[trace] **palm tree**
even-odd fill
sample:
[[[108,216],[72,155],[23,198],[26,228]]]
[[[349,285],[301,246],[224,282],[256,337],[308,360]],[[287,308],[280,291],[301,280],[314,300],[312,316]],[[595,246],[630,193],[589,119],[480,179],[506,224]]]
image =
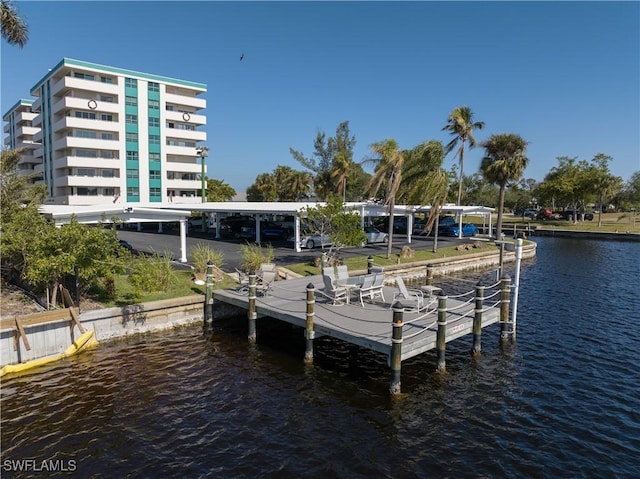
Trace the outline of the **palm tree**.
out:
[[[342,196],[344,202],[346,202],[346,191],[347,179],[351,170],[352,163],[344,152],[338,152],[335,157],[333,163],[333,168],[330,174],[331,181],[337,186],[339,192]]]
[[[459,142],[460,144],[459,148],[456,154],[459,158],[459,176],[457,204],[460,207],[463,179],[464,153],[465,143],[469,142],[469,149],[475,147],[476,142],[473,133],[474,128],[482,129],[485,123],[481,121],[473,122],[473,114],[471,110],[468,106],[462,106],[454,109],[450,114],[447,120],[448,124],[441,130],[450,132],[455,137],[445,146],[445,154],[451,152]]]
[[[402,193],[409,204],[431,205],[428,219],[425,226],[427,230],[431,229],[439,215],[441,207],[446,201],[448,191],[449,179],[447,172],[443,170],[442,165],[445,157],[443,145],[440,141],[430,140],[419,145],[413,149],[404,152],[405,160],[405,170],[402,176]],[[434,253],[437,247],[437,235],[434,239]]]
[[[520,180],[528,163],[528,159],[525,155],[526,151],[527,143],[523,138],[516,134],[501,134],[493,135],[481,144],[485,149],[485,156],[482,160],[480,168],[485,179],[489,182],[499,186],[499,195],[498,216],[496,226],[497,237],[501,234],[504,200],[507,182]]]
[[[365,160],[365,163],[372,163],[376,165],[374,173],[369,182],[367,189],[372,195],[376,195],[383,185],[386,185],[385,204],[388,208],[389,216],[389,227],[388,229],[389,239],[387,247],[387,259],[391,259],[391,251],[392,247],[395,198],[402,180],[402,172],[405,158],[396,141],[392,139],[386,139],[386,140],[372,144],[371,148],[377,157],[372,159]]]
[[[17,45],[21,48],[25,46],[28,40],[28,27],[22,18],[17,12],[15,8],[9,0],[0,0],[0,8],[1,30],[2,37],[10,44]]]

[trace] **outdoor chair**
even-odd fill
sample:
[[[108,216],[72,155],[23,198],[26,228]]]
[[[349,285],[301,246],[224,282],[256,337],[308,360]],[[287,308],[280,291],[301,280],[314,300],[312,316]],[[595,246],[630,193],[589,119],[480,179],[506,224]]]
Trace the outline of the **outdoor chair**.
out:
[[[323,274],[324,290],[325,295],[332,300],[334,305],[343,300],[349,303],[348,289],[345,287],[336,285],[335,278],[328,274]]]
[[[256,286],[256,292],[261,292],[263,296],[267,296],[272,284],[276,280],[277,272],[275,271],[266,271],[257,279]]]
[[[356,290],[359,292],[360,302],[364,308],[364,298],[367,297],[373,302],[378,295],[384,301],[383,289],[384,277],[384,273],[377,273],[375,274],[369,274],[364,276],[362,285]]]
[[[239,286],[236,291],[242,293],[248,293],[249,281],[249,277],[246,273],[242,271],[237,268],[235,268],[236,274],[237,272],[238,278]]]
[[[413,289],[407,289],[402,277],[398,276],[396,279],[399,290],[399,293],[395,293],[392,302],[391,301],[392,307],[395,302],[399,302],[405,309],[414,309],[421,310],[424,304],[424,296],[422,291]]]
[[[347,280],[349,277],[348,269],[346,265],[341,265],[337,266],[337,279],[342,280]]]

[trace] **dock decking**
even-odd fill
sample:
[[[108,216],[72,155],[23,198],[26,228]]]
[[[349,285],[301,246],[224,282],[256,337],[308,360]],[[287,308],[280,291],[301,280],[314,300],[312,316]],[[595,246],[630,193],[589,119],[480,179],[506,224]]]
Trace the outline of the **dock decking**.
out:
[[[350,304],[335,304],[321,292],[325,286],[320,275],[273,282],[267,296],[258,295],[255,302],[257,317],[272,317],[305,329],[306,323],[306,287],[312,283],[315,288],[315,309],[313,318],[315,337],[328,336],[391,356],[393,310],[390,302],[399,289],[388,286],[383,287],[385,301],[365,302],[363,307],[357,298],[352,297]],[[401,362],[437,347],[438,296],[430,296],[425,292],[427,308],[419,312],[405,311],[403,317]],[[446,343],[472,333],[475,310],[475,296],[471,294],[464,297],[451,297],[447,298],[446,329]],[[486,302],[482,312],[482,328],[500,321],[500,304],[499,289],[495,295],[489,289],[485,295]],[[217,300],[249,311],[249,294],[232,290],[213,290],[214,304]]]

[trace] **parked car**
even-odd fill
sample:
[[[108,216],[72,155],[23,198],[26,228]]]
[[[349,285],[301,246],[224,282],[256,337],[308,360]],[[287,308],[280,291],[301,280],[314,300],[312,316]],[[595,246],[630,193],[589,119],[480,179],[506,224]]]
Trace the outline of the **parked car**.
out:
[[[408,226],[407,218],[403,216],[394,216],[393,233],[396,234],[401,234],[406,235]],[[383,233],[388,233],[388,228],[389,218],[385,217],[374,222],[373,226]]]
[[[460,228],[459,224],[453,216],[444,216],[439,219],[438,234],[444,236],[458,237],[459,235]],[[463,223],[462,228],[462,236],[476,236],[478,232],[478,227],[471,223]]]
[[[240,231],[243,226],[248,226],[255,225],[255,219],[249,216],[229,216],[224,218],[220,220],[220,236],[223,238],[240,238]]]
[[[413,225],[413,229],[412,233],[415,235],[422,235],[427,233],[425,231],[426,221],[422,220],[416,220]]]
[[[365,234],[367,239],[367,243],[388,243],[389,239],[388,233],[385,233],[372,226],[364,227]]]
[[[286,228],[269,221],[260,221],[260,236],[261,240],[283,240],[287,238],[289,232]],[[256,238],[256,232],[255,221],[250,224],[245,224],[240,227],[240,237],[244,239],[250,239],[252,240]]]
[[[527,209],[523,210],[515,210],[513,214],[514,216],[519,217],[524,217],[533,219],[537,216],[537,211],[533,209]]]
[[[536,219],[541,220],[556,220],[561,219],[561,214],[557,212],[553,212],[551,209],[545,208],[540,210],[539,210],[536,216]]]
[[[329,234],[322,234],[316,233],[314,234],[304,234],[300,236],[300,240],[299,245],[302,248],[312,249],[318,247],[331,246],[332,243]],[[290,241],[294,241],[293,236],[287,239]]]

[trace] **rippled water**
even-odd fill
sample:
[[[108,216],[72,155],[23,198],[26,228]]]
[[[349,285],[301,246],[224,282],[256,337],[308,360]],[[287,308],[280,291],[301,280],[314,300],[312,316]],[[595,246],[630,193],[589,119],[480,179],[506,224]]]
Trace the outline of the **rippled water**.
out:
[[[435,352],[402,363],[402,396],[393,400],[387,395],[390,376],[385,357],[332,340],[316,340],[314,367],[303,366],[304,343],[301,331],[274,321],[260,320],[257,346],[247,345],[245,317],[218,323],[212,335],[204,336],[198,326],[103,345],[76,358],[59,362],[28,376],[8,378],[1,383],[2,457],[0,468],[3,477],[269,477],[358,478],[561,477],[640,478],[640,329],[638,288],[640,273],[640,248],[638,244],[546,238],[538,238],[538,257],[522,266],[517,342],[499,346],[497,324],[483,331],[483,354],[478,360],[470,358],[471,337],[447,344],[447,375],[435,375]],[[58,461],[75,469],[67,472],[14,472],[8,460]],[[467,289],[479,279],[466,277],[436,278],[449,294]]]

